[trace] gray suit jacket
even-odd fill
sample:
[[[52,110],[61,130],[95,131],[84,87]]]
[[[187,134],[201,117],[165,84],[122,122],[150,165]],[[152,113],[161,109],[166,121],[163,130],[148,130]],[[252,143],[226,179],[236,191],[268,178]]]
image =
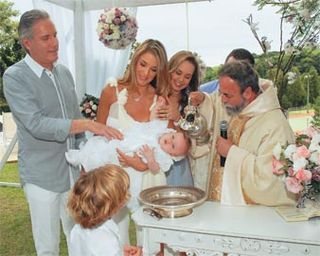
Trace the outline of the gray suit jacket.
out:
[[[57,90],[51,79],[45,71],[43,71],[40,78],[34,73],[24,60],[22,60],[7,69],[3,76],[5,96],[17,125],[17,131],[19,148],[18,155],[20,177],[22,184],[27,183],[31,183],[39,186],[45,189],[56,192],[64,192],[70,189],[70,172],[77,176],[77,171],[73,169],[66,161],[65,156],[66,151],[77,146],[77,138],[69,134],[72,119],[77,119],[81,118],[79,107],[76,95],[74,82],[71,74],[65,66],[59,64],[54,67],[53,72],[57,86]],[[84,138],[83,134],[78,136],[80,140]]]

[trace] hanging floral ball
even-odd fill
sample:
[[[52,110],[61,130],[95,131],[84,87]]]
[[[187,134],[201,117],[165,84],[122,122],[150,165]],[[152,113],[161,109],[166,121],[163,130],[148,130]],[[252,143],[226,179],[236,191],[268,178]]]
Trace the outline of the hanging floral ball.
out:
[[[138,28],[137,23],[135,18],[131,16],[126,8],[113,8],[109,9],[105,9],[101,15],[98,21],[97,31],[100,41],[107,47],[113,49],[123,49],[127,47],[130,43],[134,42],[136,37]]]

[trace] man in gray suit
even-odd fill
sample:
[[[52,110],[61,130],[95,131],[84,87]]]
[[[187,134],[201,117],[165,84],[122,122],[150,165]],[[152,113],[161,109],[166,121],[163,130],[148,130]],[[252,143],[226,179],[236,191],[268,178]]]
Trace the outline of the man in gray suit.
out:
[[[122,133],[112,128],[83,118],[82,120],[76,95],[74,82],[71,74],[65,66],[56,63],[58,56],[58,42],[56,29],[47,12],[40,10],[32,10],[24,13],[21,17],[18,29],[20,41],[27,53],[25,58],[7,69],[3,77],[4,85],[4,92],[17,126],[19,149],[18,156],[20,177],[29,206],[32,225],[32,229],[37,255],[59,255],[60,225],[61,220],[64,232],[68,241],[73,222],[66,211],[66,201],[68,192],[73,182],[79,174],[79,170],[72,169],[65,159],[65,154],[69,149],[76,148],[78,142],[84,138],[83,133],[87,131],[110,138],[122,138]]]

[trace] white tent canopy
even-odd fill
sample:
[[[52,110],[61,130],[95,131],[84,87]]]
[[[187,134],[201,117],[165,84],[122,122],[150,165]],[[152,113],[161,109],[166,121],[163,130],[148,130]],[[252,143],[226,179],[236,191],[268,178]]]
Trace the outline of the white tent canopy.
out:
[[[33,0],[33,4],[35,8],[41,8],[47,10],[56,25],[60,42],[60,61],[67,65],[70,69],[74,76],[77,88],[77,92],[79,99],[86,93],[99,96],[102,88],[107,81],[108,78],[113,77],[117,78],[122,76],[128,61],[130,53],[130,46],[123,50],[114,50],[105,48],[97,39],[96,28],[98,16],[104,8],[117,7],[129,7],[133,16],[136,12],[136,7],[143,6],[207,1],[209,0]]]
[[[74,10],[76,5],[81,6],[83,11],[97,10],[100,9],[114,7],[132,7],[147,6],[156,5],[169,4],[182,3],[195,2],[206,1],[204,0],[45,0],[47,1],[69,9]]]

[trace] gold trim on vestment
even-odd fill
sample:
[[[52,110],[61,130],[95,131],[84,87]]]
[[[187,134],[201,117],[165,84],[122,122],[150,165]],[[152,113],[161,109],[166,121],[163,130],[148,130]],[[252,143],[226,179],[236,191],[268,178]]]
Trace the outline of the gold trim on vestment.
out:
[[[221,193],[224,167],[220,167],[220,156],[216,151],[216,153],[213,164],[213,169],[211,174],[209,187],[208,194],[208,199],[211,200],[216,201],[220,201],[221,197]],[[239,145],[240,138],[243,131],[246,123],[250,118],[251,117],[241,116],[234,116],[230,121],[228,131],[228,139],[230,139],[234,145]],[[253,201],[244,194],[245,200],[248,203],[253,203]]]

